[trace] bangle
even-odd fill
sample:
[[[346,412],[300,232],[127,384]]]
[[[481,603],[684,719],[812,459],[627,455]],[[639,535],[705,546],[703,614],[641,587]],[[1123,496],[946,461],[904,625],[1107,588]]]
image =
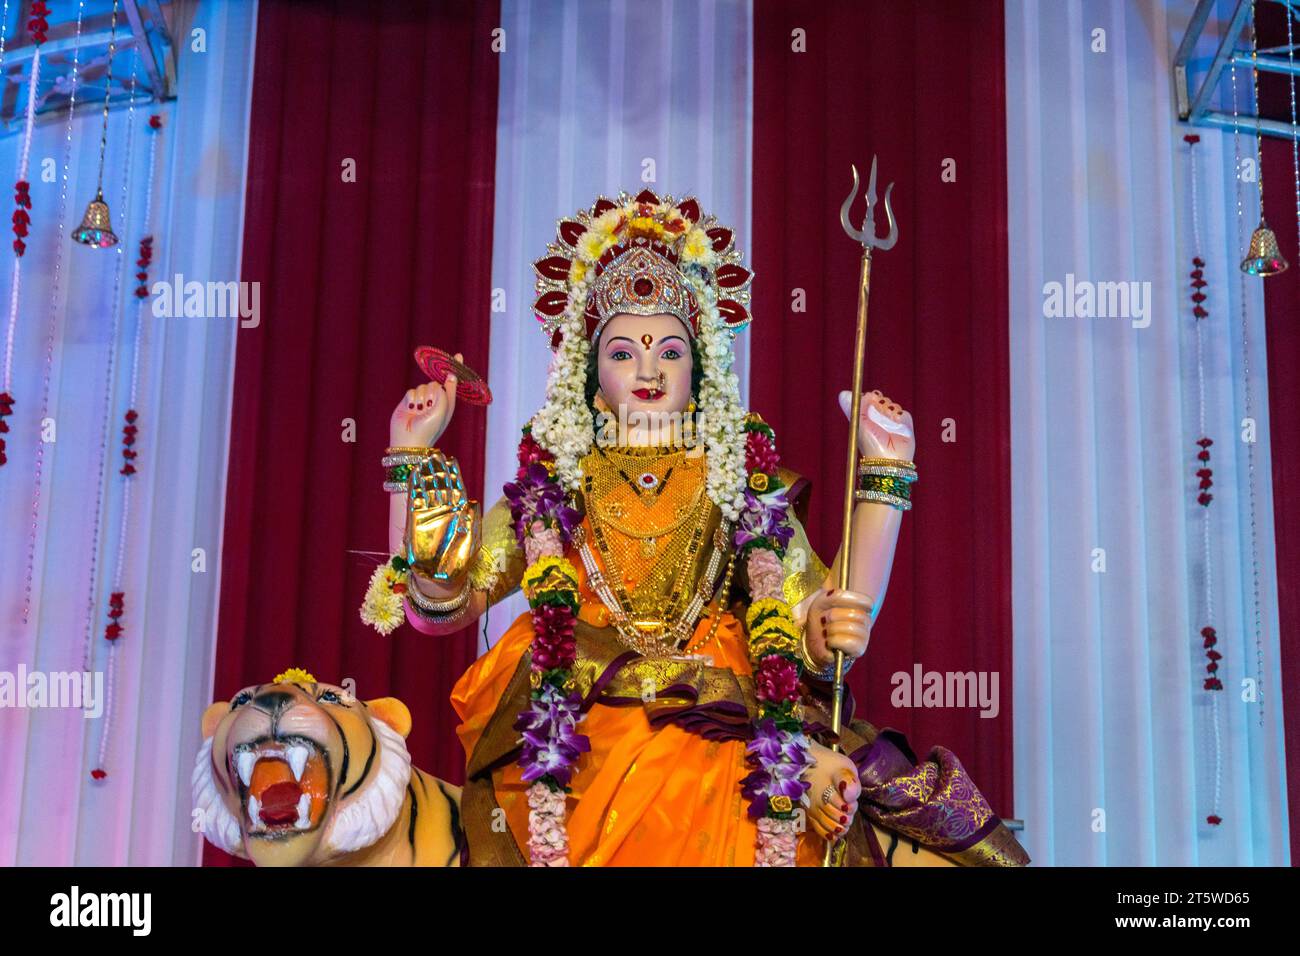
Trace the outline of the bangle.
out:
[[[855,499],[860,502],[870,502],[886,504],[903,511],[908,511],[912,509],[912,504],[910,500],[872,489],[861,489],[855,492]]]
[[[466,616],[467,604],[447,614],[427,611],[411,599],[406,605],[419,617],[434,624],[444,624],[453,623]]]
[[[387,468],[385,480],[383,485],[384,491],[391,493],[403,493],[407,491],[408,478],[414,466],[410,464],[400,464],[395,466]]]
[[[916,468],[915,462],[896,459],[861,456],[858,463],[860,469],[871,466],[880,466],[900,468],[906,469],[914,472]]]
[[[833,681],[835,672],[834,660],[824,668],[820,668],[813,660],[807,649],[806,631],[800,642],[800,657],[804,666],[804,675],[820,681]],[[853,663],[853,658],[846,658],[842,673],[847,674]]]
[[[381,464],[385,469],[405,465],[417,465],[434,456],[431,454],[419,454],[403,452],[399,453],[386,454],[381,460]]]
[[[858,471],[859,480],[865,476],[890,477],[909,484],[917,481],[917,474],[915,470],[899,466],[875,465],[860,465]]]
[[[910,510],[912,504],[910,497],[912,479],[891,475],[883,475],[871,473],[866,473],[859,476],[859,485],[854,498],[859,501],[869,501],[887,504],[904,511]]]
[[[448,600],[438,601],[429,598],[421,592],[415,579],[416,575],[412,574],[408,582],[407,594],[411,601],[418,609],[434,615],[446,615],[463,609],[468,603],[472,589],[468,585],[456,596]]]

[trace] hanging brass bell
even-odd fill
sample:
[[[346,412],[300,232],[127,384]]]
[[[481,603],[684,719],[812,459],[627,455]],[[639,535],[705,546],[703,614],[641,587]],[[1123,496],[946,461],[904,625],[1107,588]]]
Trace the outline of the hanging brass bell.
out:
[[[112,229],[110,210],[101,193],[90,202],[80,225],[72,234],[72,239],[79,243],[93,247],[106,248],[116,245],[119,239]]]
[[[1252,234],[1247,254],[1240,266],[1241,270],[1249,274],[1264,277],[1275,275],[1288,269],[1288,263],[1281,253],[1274,233],[1261,217],[1260,224]]]

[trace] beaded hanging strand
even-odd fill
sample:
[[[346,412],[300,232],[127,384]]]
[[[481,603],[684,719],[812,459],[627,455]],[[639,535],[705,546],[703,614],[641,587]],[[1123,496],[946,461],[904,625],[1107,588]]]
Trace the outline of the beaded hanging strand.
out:
[[[6,329],[2,377],[0,375],[0,467],[7,463],[5,435],[10,431],[5,419],[12,414],[13,402],[11,387],[13,345],[17,319],[22,255],[26,249],[25,240],[30,224],[30,197],[26,178],[31,139],[36,86],[39,74],[40,46],[37,42],[33,55],[24,133],[20,143],[19,171],[15,185],[15,208],[12,217],[15,238],[13,243],[14,257],[11,281],[10,305]],[[8,22],[9,0],[4,0],[0,20],[0,26]],[[6,37],[0,28],[0,66],[3,65]]]
[[[73,124],[79,75],[79,59],[85,0],[79,0],[73,44],[68,112],[66,124],[54,266],[52,275],[50,309],[45,347],[41,410],[37,423],[38,429],[42,428],[49,412],[54,347],[57,333],[64,252],[68,187],[68,173],[71,157]],[[23,626],[28,625],[31,615],[35,566],[46,443],[42,438],[36,444],[33,491],[21,619]]]
[[[1246,442],[1251,565],[1251,595],[1254,638],[1256,651],[1256,683],[1259,726],[1263,726],[1264,710],[1263,623],[1262,619],[1256,483],[1256,441]],[[1246,418],[1255,421],[1250,361],[1250,342],[1246,293],[1246,273],[1239,276],[1241,296],[1241,339],[1242,345],[1244,408]],[[1259,113],[1256,22],[1254,0],[1252,0],[1251,20],[1252,70],[1256,117]],[[1243,203],[1239,179],[1237,194],[1239,246],[1241,242]],[[1259,217],[1263,218],[1262,195],[1262,169],[1256,169],[1260,204]],[[1234,119],[1237,112],[1235,81],[1233,91]],[[1257,167],[1263,164],[1257,145]]]
[[[1193,252],[1191,279],[1191,298],[1196,347],[1198,418],[1198,450],[1194,456],[1195,477],[1197,481],[1197,502],[1201,507],[1202,614],[1203,623],[1199,633],[1206,662],[1203,690],[1211,693],[1212,717],[1215,729],[1213,761],[1215,786],[1214,804],[1205,819],[1209,825],[1218,825],[1223,820],[1218,811],[1222,765],[1219,702],[1218,693],[1223,685],[1217,674],[1221,657],[1216,645],[1211,536],[1212,471],[1209,466],[1211,441],[1207,434],[1206,423],[1207,395],[1204,364],[1204,337],[1202,325],[1209,317],[1204,290],[1206,286],[1199,214],[1198,172],[1196,159],[1199,136],[1190,134],[1184,137],[1188,145],[1188,170]]]
[[[109,437],[113,427],[112,415],[117,349],[122,321],[122,290],[126,259],[124,243],[118,243],[114,249],[116,260],[113,271],[113,286],[111,295],[112,315],[102,403],[102,424],[99,444],[95,503],[92,522],[92,536],[89,560],[89,583],[83,647],[83,671],[89,671],[92,657],[92,633],[98,594],[98,580],[97,576],[104,499],[109,459]],[[123,232],[130,221],[130,202],[129,186],[133,160],[134,98],[128,108],[125,160],[119,206],[123,212]],[[132,60],[131,88],[133,97],[136,77],[136,58]]]

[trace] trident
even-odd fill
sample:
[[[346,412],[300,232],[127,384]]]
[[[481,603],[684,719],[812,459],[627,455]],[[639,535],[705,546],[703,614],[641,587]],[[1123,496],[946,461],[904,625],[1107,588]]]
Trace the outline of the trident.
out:
[[[856,166],[852,166],[853,186],[840,209],[840,221],[847,235],[860,243],[863,247],[857,312],[848,452],[843,510],[843,526],[837,586],[841,591],[849,589],[854,506],[856,498],[858,442],[863,367],[864,363],[872,255],[873,249],[888,250],[897,243],[898,231],[890,200],[893,182],[886,188],[884,206],[889,225],[888,234],[883,238],[877,237],[874,217],[877,205],[876,181],[877,163],[873,157],[866,197],[866,215],[861,229],[854,229],[850,224],[849,211],[858,193],[860,181]],[[831,731],[833,738],[832,749],[840,753],[838,738],[841,731],[844,682],[844,653],[838,649],[835,653]],[[846,848],[842,842],[828,841],[823,858],[823,866],[842,865]]]

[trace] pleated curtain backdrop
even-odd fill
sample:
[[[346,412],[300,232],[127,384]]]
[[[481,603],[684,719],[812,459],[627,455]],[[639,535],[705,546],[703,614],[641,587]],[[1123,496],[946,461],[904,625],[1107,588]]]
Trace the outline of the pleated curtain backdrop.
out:
[[[874,256],[864,388],[877,388],[912,411],[918,433],[916,507],[905,515],[892,575],[866,658],[848,675],[861,718],[903,731],[921,757],[935,744],[954,751],[1000,815],[1023,815],[1012,804],[1010,554],[1006,323],[1005,160],[1001,5],[996,3],[891,4],[766,2],[755,13],[755,265],[751,403],[773,425],[783,462],[813,481],[809,531],[814,547],[828,564],[840,542],[848,425],[835,396],[850,387],[861,247],[841,230],[838,209],[852,187],[850,163],[857,164],[864,193],[873,155],[878,156],[878,201],[892,181],[899,244]],[[998,680],[997,715],[980,717],[980,708],[892,706],[895,674],[912,681],[917,666],[925,672],[976,672]],[[853,226],[862,224],[864,200],[851,207]],[[888,228],[882,205],[876,215],[879,235]]]
[[[1202,508],[1196,501],[1199,416],[1189,278],[1193,253],[1184,134],[1171,103],[1170,62],[1194,7],[1192,0],[1047,4],[1006,0],[1015,645],[1016,810],[1032,822],[1023,841],[1037,863],[1049,865],[1276,865],[1288,862],[1276,592],[1273,558],[1264,323],[1260,285],[1237,270],[1246,243],[1237,219],[1232,136],[1201,128],[1199,196],[1208,314],[1204,322],[1207,432],[1213,438],[1213,531],[1209,549],[1223,690],[1216,701],[1204,690]],[[1148,283],[1147,317],[1045,318],[1044,283],[1075,281]],[[1247,357],[1260,438],[1255,453],[1261,639],[1257,650],[1254,620],[1247,447],[1240,439]],[[1243,677],[1262,681],[1264,708],[1241,700]],[[1253,189],[1246,186],[1245,236],[1254,225]],[[1212,56],[1217,29],[1210,27],[1197,56]]]
[[[456,782],[463,778],[464,762],[448,697],[450,686],[476,656],[473,631],[435,639],[405,628],[385,639],[361,623],[357,613],[370,573],[387,556],[387,496],[380,487],[390,414],[406,389],[422,381],[411,355],[425,343],[464,353],[467,362],[491,378],[488,349],[497,58],[491,46],[499,18],[496,3],[393,2],[375,5],[264,0],[259,4],[256,69],[251,120],[243,279],[260,282],[264,317],[260,328],[240,330],[235,384],[215,692],[221,698],[298,665],[325,681],[354,680],[359,697],[398,696],[410,706],[415,726],[408,742],[415,765]],[[460,457],[474,495],[480,498],[485,427],[483,411],[462,403],[442,445]],[[204,860],[225,862],[224,855],[208,846]],[[349,161],[355,162],[355,182],[344,175]]]
[[[751,5],[738,0],[704,3],[669,0],[547,3],[502,0],[502,20],[506,41],[501,67],[497,133],[493,286],[503,292],[502,310],[491,314],[491,378],[497,397],[488,414],[485,503],[494,502],[517,469],[515,454],[522,426],[543,404],[550,351],[531,310],[535,275],[531,265],[556,238],[556,221],[592,204],[597,196],[647,188],[678,197],[695,194],[704,209],[737,231],[737,246],[750,257]],[[520,594],[492,608],[483,632],[485,645],[493,643],[527,604]],[[744,392],[747,382],[747,335],[737,341],[737,370]]]
[[[210,696],[230,396],[236,320],[222,317],[154,317],[148,301],[136,325],[135,262],[143,235],[151,137],[158,137],[150,231],[155,240],[149,282],[186,278],[224,282],[237,279],[242,230],[246,122],[252,69],[253,5],[201,4],[183,20],[184,30],[203,29],[208,44],[200,53],[178,44],[176,101],[115,108],[110,116],[103,187],[121,244],[112,250],[91,250],[69,239],[95,190],[100,130],[98,110],[81,111],[87,97],[102,96],[103,86],[82,76],[71,143],[64,235],[58,229],[66,113],[37,124],[31,155],[32,226],[23,262],[14,357],[14,405],[0,487],[0,670],[80,671],[86,651],[111,698],[112,720],[102,765],[99,752],[108,715],[85,720],[79,710],[0,708],[0,866],[192,865],[199,860],[201,838],[193,832],[189,775],[199,743],[198,720]],[[135,477],[123,556],[124,615],[110,684],[105,629],[122,513],[121,436],[137,335],[141,337]],[[45,450],[35,537],[29,537],[47,343],[52,343],[48,415],[58,430]],[[0,140],[0,179],[15,180],[20,131]],[[35,543],[31,620],[21,624],[29,543]],[[113,338],[114,273],[121,262],[118,335]],[[130,76],[132,56],[119,52],[114,76]],[[60,180],[44,181],[40,163],[52,157]],[[5,257],[0,300],[9,303],[9,257]],[[55,258],[61,258],[59,293],[52,305]],[[150,114],[162,118],[159,132],[147,132]],[[89,772],[102,766],[108,777],[93,782]]]

